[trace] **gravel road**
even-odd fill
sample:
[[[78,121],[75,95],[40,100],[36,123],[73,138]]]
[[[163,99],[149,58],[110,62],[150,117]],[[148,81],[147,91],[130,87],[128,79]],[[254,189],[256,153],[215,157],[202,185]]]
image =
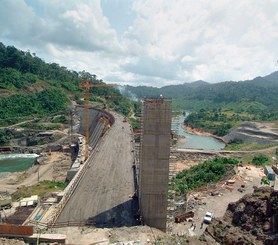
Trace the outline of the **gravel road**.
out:
[[[96,226],[109,227],[114,226],[131,225],[135,224],[133,216],[136,211],[137,204],[131,197],[134,192],[133,170],[132,169],[133,154],[131,129],[128,122],[123,122],[123,117],[117,114],[113,113],[115,118],[115,122],[105,137],[101,139],[101,143],[99,145],[95,157],[90,161],[90,166],[70,199],[58,219],[58,222],[77,221],[84,221],[90,219],[91,221],[96,222]]]

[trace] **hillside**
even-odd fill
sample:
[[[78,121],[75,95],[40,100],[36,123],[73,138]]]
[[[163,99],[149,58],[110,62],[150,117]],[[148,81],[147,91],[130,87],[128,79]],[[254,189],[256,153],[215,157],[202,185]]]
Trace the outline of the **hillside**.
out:
[[[37,146],[52,143],[63,136],[61,132],[68,127],[72,119],[69,115],[72,110],[74,104],[84,105],[84,91],[79,86],[84,79],[89,79],[91,84],[104,84],[104,82],[95,75],[84,71],[78,72],[69,70],[65,67],[55,63],[47,63],[38,57],[33,53],[21,51],[12,46],[6,46],[0,42],[0,128],[0,146]],[[108,87],[90,88],[90,100],[98,102],[98,105],[103,108],[109,107],[127,116],[133,111],[134,103],[130,100],[122,96],[118,89]],[[53,134],[53,137],[35,137],[34,132],[39,132],[45,130],[58,130],[60,133]],[[19,131],[11,125],[20,127]]]
[[[78,72],[69,70],[65,67],[55,63],[47,63],[38,57],[33,53],[21,51],[12,46],[6,46],[0,42],[0,92],[1,96],[0,103],[0,126],[4,126],[22,121],[28,119],[36,117],[40,118],[58,112],[63,112],[70,107],[73,100],[80,104],[85,103],[80,99],[85,96],[83,90],[78,87],[83,79],[88,79],[95,84],[105,83],[95,75],[84,71]],[[114,88],[91,88],[90,92],[94,97],[98,96],[102,97],[109,96],[108,100],[101,98],[96,99],[103,103],[109,104],[109,106],[122,113],[127,115],[132,105],[130,101],[122,96],[118,90]]]
[[[278,97],[278,71],[264,77],[258,77],[251,80],[241,81],[237,82],[233,81],[229,81],[213,84],[202,81],[198,81],[191,83],[186,83],[179,85],[172,85],[158,88],[143,86],[134,87],[130,86],[126,86],[126,90],[133,94],[139,98],[148,97],[157,97],[161,94],[167,98],[172,98],[174,106],[179,109],[190,110],[209,109],[223,107],[237,111],[253,113],[261,112],[266,110],[272,112],[277,111]]]

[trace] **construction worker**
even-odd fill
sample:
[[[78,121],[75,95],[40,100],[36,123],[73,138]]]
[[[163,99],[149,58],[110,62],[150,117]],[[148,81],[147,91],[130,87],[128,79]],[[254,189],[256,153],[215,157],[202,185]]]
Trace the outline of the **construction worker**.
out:
[[[196,224],[193,225],[193,230],[197,229],[196,228]]]

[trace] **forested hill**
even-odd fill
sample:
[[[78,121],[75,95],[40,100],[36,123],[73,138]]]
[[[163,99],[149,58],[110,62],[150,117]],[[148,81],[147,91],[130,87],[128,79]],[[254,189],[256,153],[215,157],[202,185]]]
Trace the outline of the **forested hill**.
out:
[[[6,46],[0,42],[0,125],[5,125],[7,121],[16,118],[16,121],[30,117],[42,117],[54,113],[65,110],[70,106],[72,100],[82,103],[81,97],[83,97],[83,90],[79,88],[80,83],[82,79],[88,79],[93,83],[103,83],[103,81],[96,76],[85,71],[78,72],[69,70],[65,67],[55,63],[47,63],[38,57],[33,53],[21,51],[12,46]],[[102,96],[109,95],[111,98],[109,102],[114,109],[125,114],[129,112],[130,101],[120,95],[119,90],[112,88],[91,88],[91,94]]]
[[[277,110],[278,100],[278,73],[277,71],[265,77],[258,77],[252,80],[240,81],[239,82],[229,81],[213,84],[202,81],[198,81],[191,83],[186,83],[179,85],[173,85],[160,88],[141,86],[136,87],[126,86],[126,90],[133,94],[139,98],[148,97],[157,97],[161,94],[167,98],[172,98],[174,105],[180,108],[190,110],[195,110],[211,108],[227,107],[231,109],[241,110],[249,112],[255,112],[267,110],[272,111]]]

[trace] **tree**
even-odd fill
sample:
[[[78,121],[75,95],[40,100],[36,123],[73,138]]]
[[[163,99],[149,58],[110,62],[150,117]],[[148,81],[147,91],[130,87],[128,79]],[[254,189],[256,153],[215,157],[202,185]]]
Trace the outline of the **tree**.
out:
[[[259,154],[259,155],[253,157],[252,161],[251,162],[256,165],[262,165],[269,161],[268,157],[267,156],[263,154]]]

